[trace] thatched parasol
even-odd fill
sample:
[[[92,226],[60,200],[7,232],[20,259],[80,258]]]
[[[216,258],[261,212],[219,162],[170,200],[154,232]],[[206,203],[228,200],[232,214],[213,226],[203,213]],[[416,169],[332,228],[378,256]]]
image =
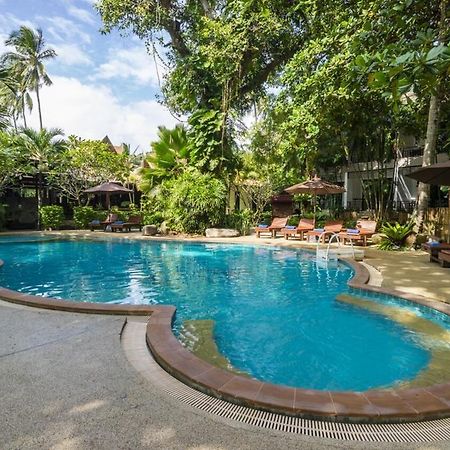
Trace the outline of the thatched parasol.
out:
[[[106,206],[109,211],[110,208],[110,195],[114,194],[129,193],[134,192],[118,183],[112,182],[107,182],[102,184],[88,189],[83,192],[90,194],[102,194],[102,193],[106,194]]]
[[[345,192],[345,188],[328,182],[319,178],[316,176],[311,179],[306,181],[292,186],[285,189],[285,191],[291,194],[313,194],[314,221],[316,214],[316,200],[317,195],[323,195],[336,194]]]

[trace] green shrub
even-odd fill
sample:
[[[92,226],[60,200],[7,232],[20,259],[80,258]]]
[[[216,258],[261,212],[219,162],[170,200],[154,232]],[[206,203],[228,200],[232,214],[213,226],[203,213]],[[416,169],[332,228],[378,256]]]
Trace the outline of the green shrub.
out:
[[[141,199],[141,208],[136,214],[142,215],[143,223],[147,225],[155,225],[159,226],[165,219],[163,212],[164,208],[159,199],[158,196],[150,197],[144,195]]]
[[[249,235],[250,229],[254,222],[254,214],[250,209],[245,209],[240,211],[235,211],[225,216],[223,225],[227,228],[232,228],[238,230],[241,235]]]
[[[293,215],[289,217],[287,225],[297,226],[300,220],[301,215]]]
[[[44,206],[40,207],[39,212],[41,222],[41,226],[45,229],[56,229],[60,227],[64,220],[64,214],[63,207],[55,205],[51,206]]]
[[[259,222],[255,225],[263,224],[270,225],[272,221],[272,212],[270,211],[264,211],[261,216],[261,218]]]
[[[119,207],[115,206],[114,206],[110,208],[110,213],[115,214],[118,216],[118,220],[126,222],[130,214],[129,211],[120,210]]]
[[[413,231],[414,223],[412,222],[402,225],[397,222],[393,225],[386,223],[381,227],[382,239],[378,247],[379,249],[392,251],[393,250],[401,250],[405,249],[406,245],[406,240]]]
[[[93,208],[89,206],[78,206],[74,208],[74,221],[78,229],[84,229],[88,228],[88,224],[92,221],[97,219],[98,220],[105,220],[107,212],[101,211],[97,211]]]
[[[163,208],[162,213],[167,222],[170,229],[181,232],[188,233],[203,233],[206,228],[217,225],[223,222],[227,197],[227,189],[223,182],[209,174],[204,174],[194,169],[185,172],[176,178],[170,180],[161,186],[161,190],[159,194],[159,200]]]

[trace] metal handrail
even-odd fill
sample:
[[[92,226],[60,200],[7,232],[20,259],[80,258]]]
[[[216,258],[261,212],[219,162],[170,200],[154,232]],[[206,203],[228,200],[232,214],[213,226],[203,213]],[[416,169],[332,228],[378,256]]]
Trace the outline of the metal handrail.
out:
[[[342,246],[341,245],[341,241],[338,233],[336,233],[332,232],[328,243],[326,252],[324,260],[328,261],[329,259],[329,253],[331,244],[334,238],[335,239],[338,244],[338,247]],[[325,232],[325,231],[321,233],[317,242],[316,257],[318,256],[319,246],[322,239],[326,234],[330,234],[330,232]],[[353,243],[351,239],[350,238],[350,242],[352,250],[353,259],[355,259],[355,253]]]

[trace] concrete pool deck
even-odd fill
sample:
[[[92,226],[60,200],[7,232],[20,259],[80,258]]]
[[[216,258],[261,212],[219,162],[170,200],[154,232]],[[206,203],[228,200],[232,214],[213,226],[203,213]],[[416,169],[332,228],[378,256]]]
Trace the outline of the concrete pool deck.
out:
[[[17,323],[17,327],[11,329],[15,330],[6,339],[7,344],[9,337],[13,337],[15,341],[17,338],[24,338],[26,342],[30,337],[30,332],[31,324],[36,323],[36,329],[31,329],[31,335],[35,336],[37,331],[37,336],[46,337],[51,337],[41,345],[38,338],[38,343],[33,342],[33,345],[28,348],[25,345],[24,349],[19,348],[19,351],[14,350],[9,352],[6,348],[6,352],[0,344],[0,362],[3,358],[12,358],[23,353],[35,353],[37,348],[38,353],[41,353],[40,349],[46,347],[47,345],[51,346],[60,340],[67,344],[65,359],[62,351],[60,355],[62,359],[58,361],[53,361],[53,366],[47,366],[47,371],[52,372],[51,367],[58,366],[58,370],[73,372],[74,377],[78,370],[71,364],[65,362],[72,357],[73,353],[82,353],[79,357],[87,359],[92,359],[96,367],[98,359],[96,349],[90,348],[95,346],[95,342],[102,341],[103,337],[100,336],[103,329],[103,324],[107,324],[108,322],[113,323],[116,328],[116,336],[120,332],[121,326],[123,323],[123,318],[117,317],[113,318],[101,317],[96,319],[76,314],[47,312],[36,310],[32,311],[28,308],[4,306],[5,307],[0,307],[0,337],[2,344],[4,340],[2,336],[6,326],[7,331],[11,321],[7,314],[3,314],[7,308],[12,308],[18,311],[26,311],[28,318],[24,319],[27,324],[24,331],[22,326]],[[186,417],[180,419],[184,422],[190,422],[192,413],[196,416],[204,414],[207,418],[211,419],[214,423],[224,423],[227,425],[224,429],[232,428],[228,431],[232,434],[227,434],[226,432],[222,445],[217,446],[216,441],[212,440],[215,443],[205,445],[199,442],[192,446],[189,446],[188,442],[185,443],[181,441],[172,446],[172,442],[168,441],[160,444],[151,442],[144,445],[131,441],[129,445],[122,446],[117,443],[117,447],[115,447],[116,441],[112,440],[106,441],[104,447],[102,445],[100,441],[93,441],[93,445],[84,447],[79,445],[75,442],[74,446],[62,446],[61,448],[145,448],[147,445],[147,448],[209,448],[213,449],[218,448],[261,448],[261,445],[265,440],[266,433],[269,436],[274,436],[274,431],[262,430],[255,428],[248,428],[244,426],[236,426],[236,424],[231,424],[219,418],[195,411],[189,408],[182,407],[177,403],[175,407],[178,410],[186,410]],[[268,442],[267,445],[263,444],[263,448],[280,448],[280,437],[283,436],[282,448],[334,448],[338,447],[345,448],[379,448],[370,444],[364,444],[362,447],[354,446],[358,444],[354,444],[346,443],[338,441],[320,440],[296,436],[287,436],[284,434],[278,434],[277,438],[273,441]],[[98,375],[96,375],[89,377],[90,382],[94,388],[96,384],[99,383],[101,387],[105,387],[106,380],[113,379],[113,386],[107,386],[113,390],[116,380],[116,376],[114,373],[113,363],[119,358],[118,355],[112,355],[109,357],[111,369],[110,374],[103,378],[103,372],[99,370]],[[79,337],[89,332],[90,327],[89,323],[92,323],[92,331],[95,337],[94,342],[90,345],[85,345],[85,342],[79,342],[79,346],[75,349],[65,341],[70,341],[74,336],[76,341],[80,341]],[[61,339],[58,334],[55,335],[55,331],[52,327],[54,321],[58,322],[63,315],[72,316],[68,318],[69,322],[69,326],[62,324],[56,324],[57,329],[63,329],[65,333],[69,327],[69,330],[66,334],[62,333]],[[3,372],[3,365],[0,365],[0,375],[2,380],[7,380],[3,387],[9,386],[10,377],[15,378],[11,374]],[[26,395],[30,395],[33,400],[33,407],[36,402],[32,390],[24,389],[20,382],[15,387],[11,386],[13,391],[18,391],[17,386],[25,390]],[[79,324],[84,324],[84,331],[77,330],[71,331],[71,324],[70,320],[76,320]],[[416,446],[409,444],[407,448],[449,448],[442,444],[437,444],[433,443],[432,446]],[[52,386],[50,382],[53,378],[53,374],[42,371],[42,378],[50,383],[48,387],[49,391],[52,391]],[[35,445],[28,446],[19,444],[19,445],[14,444],[11,448],[52,448],[52,446],[45,446],[40,447]],[[245,440],[239,440],[234,443],[232,436],[233,434],[231,429],[241,430],[237,432],[239,437],[243,437]],[[153,408],[147,415],[143,421],[147,420],[147,426],[149,421],[153,421]],[[248,442],[247,440],[246,432],[260,437],[252,441],[251,438]],[[112,332],[106,332],[104,338],[108,340],[114,339],[112,331],[108,328]],[[282,244],[281,240],[277,239],[278,240],[266,240],[271,244]],[[205,434],[202,431],[202,427],[197,421],[193,426],[199,426],[198,431],[199,434]],[[63,377],[63,380],[70,384],[70,377],[66,373]],[[42,365],[42,361],[38,358],[38,360],[32,363],[38,367]],[[100,422],[97,425],[101,427],[96,431],[100,434],[104,432]],[[88,411],[91,408],[95,410],[100,407],[94,406],[97,404],[94,400],[94,405],[88,407]],[[244,238],[239,241],[240,242],[251,243],[250,239]],[[60,395],[64,397],[64,392],[55,392],[54,396]],[[165,398],[165,394],[161,393],[164,398],[164,400],[170,403],[171,399]],[[22,426],[20,420],[15,425],[20,429]],[[155,386],[147,386],[152,389],[152,393],[156,392]],[[81,381],[83,378],[83,373],[77,373]],[[266,241],[265,239],[259,240],[255,240],[253,241],[262,243]],[[66,438],[61,441],[64,445],[68,443]],[[96,233],[97,237],[104,237],[104,234]],[[5,392],[10,393],[11,389],[5,387]],[[119,345],[119,349],[115,348],[114,352],[120,352],[120,343]],[[298,243],[292,242],[287,245],[298,245]],[[39,320],[35,319],[33,316],[34,314],[38,315]],[[0,442],[3,441],[1,434],[3,433],[0,430]],[[80,387],[80,382],[76,383],[77,389]],[[192,434],[196,434],[196,430],[190,430]],[[32,408],[33,412],[38,414],[40,413]],[[85,369],[86,362],[81,366]],[[395,445],[389,444],[389,447],[395,447]],[[60,447],[56,444],[55,444],[55,449]],[[166,414],[169,412],[166,405]],[[23,415],[23,410],[18,412]],[[24,335],[20,337],[22,330]],[[52,418],[58,418],[58,414]],[[3,319],[7,320],[4,325]],[[3,422],[8,424],[12,421],[7,422],[3,421]],[[230,240],[223,240],[226,242],[230,242]],[[38,408],[43,405],[36,405]],[[58,320],[54,319],[58,315]],[[102,342],[102,346],[107,344]],[[109,367],[104,367],[106,371]],[[105,235],[109,237],[110,233]],[[122,237],[126,237],[125,233]],[[168,420],[171,424],[169,416]],[[114,424],[113,428],[117,428]],[[134,432],[138,432],[136,428]],[[60,387],[63,389],[64,385]],[[97,332],[97,326],[98,328],[98,335]],[[289,445],[293,444],[292,447]],[[40,357],[42,360],[42,355]]]

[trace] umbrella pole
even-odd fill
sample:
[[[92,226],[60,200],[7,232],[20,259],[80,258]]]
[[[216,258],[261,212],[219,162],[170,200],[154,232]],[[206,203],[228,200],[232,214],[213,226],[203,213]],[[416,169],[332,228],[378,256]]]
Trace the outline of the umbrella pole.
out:
[[[316,216],[316,204],[317,196],[316,192],[314,192],[313,203],[313,207],[314,223],[315,228],[316,226],[315,222]]]
[[[110,208],[110,195],[107,191],[106,196],[106,208],[109,212]]]

